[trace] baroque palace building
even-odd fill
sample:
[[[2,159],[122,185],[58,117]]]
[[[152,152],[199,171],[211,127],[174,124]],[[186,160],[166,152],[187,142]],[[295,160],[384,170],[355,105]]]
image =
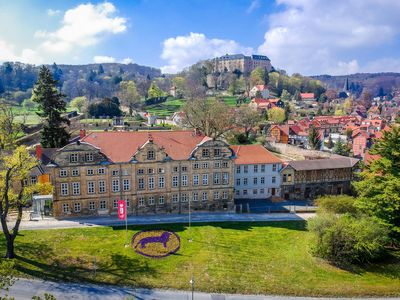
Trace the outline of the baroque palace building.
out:
[[[117,213],[117,201],[124,198],[127,202],[128,214],[141,214],[155,212],[180,212],[187,211],[190,202],[193,210],[233,210],[234,172],[234,162],[235,154],[227,144],[218,140],[213,140],[196,131],[170,131],[128,132],[93,132],[87,135],[83,133],[79,141],[71,143],[60,149],[40,149],[41,160],[50,175],[51,181],[55,189],[53,197],[53,213],[55,217],[61,217],[79,215],[108,215]]]
[[[242,72],[247,74],[254,70],[255,68],[260,67],[270,72],[272,68],[270,59],[266,56],[262,55],[255,55],[247,56],[242,54],[238,54],[230,55],[226,54],[226,55],[219,57],[213,59],[214,65],[214,72],[232,72],[238,70]]]

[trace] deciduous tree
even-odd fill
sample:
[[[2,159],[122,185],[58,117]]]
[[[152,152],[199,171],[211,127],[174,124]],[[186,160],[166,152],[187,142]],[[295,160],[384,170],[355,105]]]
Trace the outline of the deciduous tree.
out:
[[[269,109],[267,113],[268,115],[268,120],[271,122],[279,124],[284,122],[286,118],[284,109],[278,107],[274,107],[274,108]]]
[[[80,112],[83,112],[84,108],[87,107],[88,103],[87,98],[84,96],[79,96],[81,97],[76,97],[70,102],[70,106],[77,109],[79,113]]]
[[[119,97],[124,105],[128,106],[129,110],[129,115],[132,116],[133,110],[139,108],[141,105],[140,96],[138,92],[135,84],[134,81],[122,81],[120,84],[120,90]]]
[[[248,106],[241,106],[241,107],[237,109],[235,117],[235,123],[237,127],[242,128],[243,128],[245,133],[246,139],[248,139],[251,129],[255,127],[261,120],[262,119],[260,113],[256,110],[253,109]]]
[[[183,112],[185,113],[184,123],[188,126],[199,130],[206,135],[214,139],[220,138],[223,134],[232,129],[234,122],[234,115],[231,109],[223,102],[213,98],[214,99],[199,99],[187,101],[183,108]]]

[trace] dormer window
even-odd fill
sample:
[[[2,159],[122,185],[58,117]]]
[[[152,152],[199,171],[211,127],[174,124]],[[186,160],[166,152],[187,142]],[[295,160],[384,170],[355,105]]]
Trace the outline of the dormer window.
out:
[[[92,162],[94,160],[94,156],[93,153],[86,153],[85,158],[86,162]]]
[[[202,149],[202,157],[209,157],[210,153],[209,155],[209,149]]]
[[[220,157],[221,155],[221,149],[217,148],[218,149],[214,149],[214,156],[216,157]]]
[[[152,150],[148,150],[147,153],[147,160],[154,160],[155,158],[155,152]]]
[[[75,163],[78,162],[78,154],[76,153],[72,154],[70,154],[70,161],[71,163]]]

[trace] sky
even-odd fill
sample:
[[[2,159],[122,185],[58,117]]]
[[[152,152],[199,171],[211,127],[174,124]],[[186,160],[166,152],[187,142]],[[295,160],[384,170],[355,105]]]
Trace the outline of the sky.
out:
[[[275,68],[305,75],[316,75],[320,74],[343,75],[361,72],[400,72],[400,0],[166,0],[121,0],[89,1],[0,0],[0,62],[15,61],[36,64],[50,63],[71,64],[105,63],[109,62],[134,63],[160,68],[164,73],[176,73],[200,60],[227,54],[266,54]]]

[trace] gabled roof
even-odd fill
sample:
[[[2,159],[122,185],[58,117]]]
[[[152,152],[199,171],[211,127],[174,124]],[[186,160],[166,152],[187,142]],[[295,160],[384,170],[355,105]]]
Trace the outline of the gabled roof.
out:
[[[289,125],[285,124],[286,125],[279,125],[275,124],[271,126],[270,130],[274,129],[272,128],[277,128],[286,135],[288,136],[289,134]]]
[[[267,85],[255,85],[254,87],[259,91],[268,90],[268,89]]]
[[[264,164],[283,163],[280,159],[274,155],[261,145],[235,145],[231,146],[234,151],[236,155],[235,164]]]
[[[344,168],[349,168],[353,167],[357,164],[359,160],[354,158],[346,157],[336,157],[338,158],[318,159],[312,160],[290,161],[288,165],[298,171],[307,170],[333,169]]]
[[[107,156],[112,162],[129,162],[138,149],[142,147],[145,143],[149,141],[149,136],[150,134],[154,144],[161,148],[174,160],[181,160],[188,159],[194,148],[199,144],[210,139],[202,134],[196,134],[192,131],[153,131],[149,132],[145,131],[137,131],[113,132],[93,132],[84,137],[82,141],[99,148],[101,152]]]

